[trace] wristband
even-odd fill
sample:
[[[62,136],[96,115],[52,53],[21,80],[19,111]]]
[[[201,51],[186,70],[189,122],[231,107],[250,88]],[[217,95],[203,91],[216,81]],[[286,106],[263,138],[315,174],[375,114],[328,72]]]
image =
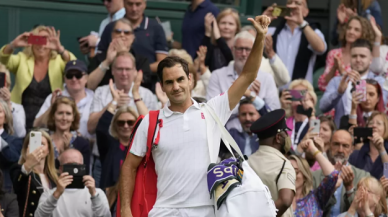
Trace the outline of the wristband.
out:
[[[349,115],[349,119],[355,120],[356,118],[357,120],[357,115]]]
[[[371,213],[367,215],[365,216],[367,217],[374,217],[374,215],[375,214]]]
[[[374,42],[374,46],[380,46],[381,44],[381,42]]]
[[[313,153],[313,157],[315,158],[317,154],[321,153],[322,152],[318,150]]]
[[[117,106],[117,103],[114,99],[112,102],[112,105]]]
[[[380,156],[387,155],[387,154],[386,150],[384,150],[380,152]]]
[[[141,99],[143,98],[138,98],[140,99],[134,99],[134,101],[135,103],[143,100]]]

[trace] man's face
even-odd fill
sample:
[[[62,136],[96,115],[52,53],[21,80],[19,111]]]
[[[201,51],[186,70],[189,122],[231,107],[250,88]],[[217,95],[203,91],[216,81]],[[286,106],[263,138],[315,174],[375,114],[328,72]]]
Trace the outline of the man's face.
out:
[[[301,10],[303,17],[307,17],[307,16],[309,12],[308,6],[307,5],[307,1],[305,0],[287,0],[287,6],[301,6]]]
[[[188,77],[180,64],[176,64],[176,65],[170,68],[164,68],[163,71],[163,81],[162,88],[164,92],[165,92],[169,99],[172,104],[181,104],[185,102],[186,102],[187,98],[191,98],[191,93],[190,88],[192,81],[191,75]]]
[[[244,131],[248,133],[250,133],[250,128],[253,123],[254,122],[260,118],[260,114],[257,111],[253,104],[244,104],[239,107],[239,112],[238,117]]]
[[[353,150],[352,141],[352,139],[351,134],[343,130],[338,130],[340,131],[335,132],[332,138],[331,145],[330,143],[330,148],[327,154],[329,159],[332,162],[333,166],[336,162],[345,163],[349,158],[349,157]]]
[[[125,86],[131,85],[132,83],[135,79],[137,75],[137,71],[133,63],[132,59],[128,56],[118,56],[112,68],[112,76],[113,74],[115,84],[118,89],[122,89]]]
[[[122,8],[123,4],[123,0],[103,0],[103,3],[107,10],[109,14],[112,14],[116,12]]]
[[[238,38],[235,42],[233,49],[234,58],[235,62],[235,70],[241,72],[243,68],[250,53],[253,46],[253,41],[249,39]]]
[[[371,52],[368,48],[364,47],[355,47],[351,49],[351,68],[356,71],[357,71],[361,74],[362,74],[368,71],[372,60],[372,56]]]
[[[140,19],[143,15],[144,11],[146,7],[146,0],[124,0],[124,5],[126,12],[126,18],[132,21],[136,21]]]
[[[65,73],[65,81],[66,87],[71,91],[69,92],[76,91],[80,91],[84,89],[87,82],[87,78],[88,76],[86,73],[78,71],[79,70],[71,70]]]

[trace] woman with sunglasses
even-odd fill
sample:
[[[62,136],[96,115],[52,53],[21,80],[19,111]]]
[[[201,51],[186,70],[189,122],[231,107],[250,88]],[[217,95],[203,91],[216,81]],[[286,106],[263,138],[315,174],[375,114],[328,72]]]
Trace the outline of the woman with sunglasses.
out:
[[[388,147],[388,120],[386,115],[382,112],[373,112],[368,119],[366,127],[373,129],[372,137],[368,137],[367,141],[363,141],[363,145],[360,150],[354,150],[349,159],[349,163],[360,169],[364,170],[368,172],[373,176],[379,180],[383,175],[384,169],[384,163],[388,161],[388,157],[387,153]]]
[[[21,152],[21,156],[18,164],[17,164],[12,167],[10,172],[12,179],[14,191],[17,196],[20,216],[33,216],[39,202],[39,199],[42,193],[47,189],[51,189],[55,187],[58,179],[57,172],[55,168],[55,164],[54,147],[51,141],[51,139],[48,133],[42,130],[35,130],[42,134],[41,140],[43,145],[31,152],[29,147],[30,137],[28,136],[25,138]]]
[[[92,59],[88,67],[89,77],[87,83],[88,88],[92,90],[97,89],[97,87],[109,84],[109,80],[114,78],[113,77],[110,67],[117,54],[123,51],[129,52],[135,57],[136,67],[138,71],[143,71],[144,77],[142,84],[142,86],[147,88],[154,92],[154,88],[151,84],[151,73],[150,64],[147,58],[143,56],[136,54],[132,48],[132,44],[135,38],[132,26],[129,20],[125,18],[123,18],[116,21],[112,33],[112,40],[107,51],[99,53]]]
[[[60,39],[60,30],[56,31],[54,27],[40,26],[35,27],[31,32],[26,32],[18,36],[9,44],[0,49],[0,62],[5,65],[11,72],[15,73],[15,85],[12,90],[11,95],[11,101],[23,105],[26,115],[26,129],[32,128],[35,117],[41,106],[48,95],[56,89],[62,89],[63,81],[63,74],[65,65],[68,61],[76,59],[74,55],[66,50],[62,45]],[[16,48],[24,48],[24,50],[16,54],[12,54]]]
[[[77,132],[79,128],[80,120],[80,114],[73,98],[62,96],[55,100],[51,107],[48,115],[47,126],[51,133],[51,137],[54,148],[55,159],[57,159],[60,154],[66,150],[70,148],[74,148],[81,152],[83,156],[84,162],[86,166],[87,174],[89,174],[90,157],[91,153],[89,140],[88,140],[83,137]],[[57,168],[59,167],[59,163],[60,162],[56,161]]]

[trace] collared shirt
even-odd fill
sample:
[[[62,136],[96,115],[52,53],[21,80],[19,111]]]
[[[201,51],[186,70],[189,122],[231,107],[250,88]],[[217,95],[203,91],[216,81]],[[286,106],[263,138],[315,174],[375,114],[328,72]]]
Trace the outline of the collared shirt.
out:
[[[341,206],[342,196],[343,182],[337,189],[334,193],[334,197],[336,198],[336,204],[334,204],[330,212],[330,216],[333,217],[337,217],[341,212]]]
[[[292,78],[294,68],[296,59],[298,53],[301,40],[301,37],[303,33],[299,28],[295,28],[293,34],[290,28],[287,23],[284,28],[280,32],[278,36],[277,45],[276,43],[277,53],[278,57],[283,61],[287,68],[291,78]],[[309,60],[309,64],[307,73],[305,79],[309,81],[312,85],[313,81],[313,70],[317,55],[321,55],[326,52],[327,46],[323,33],[319,29],[315,29],[315,33],[322,39],[325,45],[325,50],[321,53],[313,50],[310,44],[308,47],[313,53]],[[268,35],[273,35],[276,29],[275,27],[270,27],[268,31]],[[288,88],[289,83],[279,88],[281,89]]]
[[[231,62],[228,66],[217,70],[213,71],[209,81],[209,84],[207,88],[207,100],[208,100],[221,93],[226,92],[237,78],[237,74],[234,69],[234,62]],[[278,90],[275,83],[273,76],[263,71],[259,70],[258,74],[256,79],[261,83],[260,91],[258,95],[271,109],[276,109],[280,108],[280,103],[278,94]],[[238,113],[238,106],[236,106],[231,117],[226,126],[227,129],[231,129],[233,128],[238,129],[241,133],[241,125],[237,117]]]
[[[194,59],[198,49],[202,41],[205,34],[204,19],[207,13],[212,13],[216,18],[220,10],[209,0],[205,0],[200,4],[198,6],[193,12],[191,3],[185,13],[182,23],[182,48],[186,50]]]
[[[163,119],[163,125],[160,129],[160,139],[157,148],[152,150],[152,156],[155,162],[155,169],[158,177],[157,182],[157,198],[154,207],[165,208],[187,208],[213,205],[213,201],[210,198],[207,186],[207,179],[206,172],[210,162],[217,158],[219,150],[221,133],[217,124],[206,111],[202,106],[192,99],[193,104],[183,113],[171,111],[169,108],[170,104],[166,102],[166,106],[160,110],[159,118]],[[147,115],[140,124],[135,135],[133,144],[130,150],[132,154],[143,157],[146,153],[147,149],[147,136],[149,121],[149,116]],[[212,108],[219,118],[224,125],[230,116],[231,112],[229,105],[228,93],[224,93],[208,101],[207,105]],[[207,144],[210,139],[213,144]]]
[[[123,18],[126,12],[125,8],[119,9],[116,13],[111,16],[109,13],[106,19],[102,20],[102,21],[99,28],[99,32],[98,32],[100,37],[101,37],[106,26],[110,23],[120,19]]]
[[[80,120],[79,131],[81,135],[88,139],[93,138],[93,136],[89,134],[88,130],[87,129],[87,124],[89,117],[90,107],[92,103],[94,95],[94,92],[89,89],[85,88],[86,96],[81,100],[77,103],[77,108],[81,118]],[[39,118],[42,115],[50,108],[51,104],[52,94],[50,94],[45,100],[38,113],[35,118]],[[71,97],[67,89],[66,85],[64,85],[64,88],[62,92],[62,96]]]

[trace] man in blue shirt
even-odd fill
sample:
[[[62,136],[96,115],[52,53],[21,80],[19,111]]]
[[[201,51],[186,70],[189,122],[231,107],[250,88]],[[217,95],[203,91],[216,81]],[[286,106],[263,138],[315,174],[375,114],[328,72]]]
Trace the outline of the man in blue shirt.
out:
[[[207,13],[212,13],[216,18],[220,10],[209,0],[192,0],[192,2],[189,6],[184,16],[182,23],[182,48],[186,50],[192,57],[194,59],[196,55],[196,51],[197,51],[202,41],[205,34],[204,19]]]

